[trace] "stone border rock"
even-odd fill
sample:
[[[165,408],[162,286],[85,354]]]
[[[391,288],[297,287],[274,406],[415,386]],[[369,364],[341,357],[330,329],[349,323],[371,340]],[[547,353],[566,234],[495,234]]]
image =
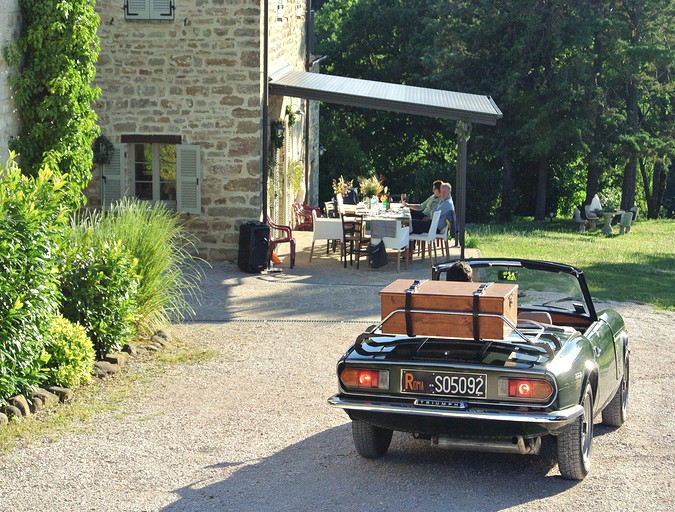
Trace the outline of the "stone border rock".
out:
[[[30,416],[39,411],[52,408],[61,403],[70,402],[74,397],[74,390],[58,386],[45,386],[34,391],[28,400],[24,395],[17,395],[8,399],[8,405],[0,406],[0,427],[7,424],[12,420]],[[122,352],[104,355],[103,360],[94,362],[92,374],[98,378],[102,378],[119,373],[124,366],[133,358],[144,353],[154,353],[169,347],[171,339],[167,331],[159,330],[151,338],[147,345],[142,346],[127,344],[123,347]]]

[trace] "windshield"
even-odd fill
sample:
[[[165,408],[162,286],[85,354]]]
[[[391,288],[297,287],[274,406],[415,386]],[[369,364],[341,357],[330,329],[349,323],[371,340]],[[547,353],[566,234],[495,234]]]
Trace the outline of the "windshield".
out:
[[[580,314],[589,313],[579,283],[575,276],[566,273],[537,270],[525,268],[518,266],[494,266],[478,268],[473,267],[473,280],[480,282],[489,282],[518,284],[518,307],[544,307],[564,310]]]

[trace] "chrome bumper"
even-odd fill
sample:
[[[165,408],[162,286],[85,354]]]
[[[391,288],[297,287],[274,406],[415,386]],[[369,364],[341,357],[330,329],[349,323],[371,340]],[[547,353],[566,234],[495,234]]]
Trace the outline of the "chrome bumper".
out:
[[[555,425],[568,423],[583,414],[583,407],[578,404],[563,410],[546,413],[528,412],[497,412],[466,409],[451,409],[435,407],[418,406],[411,404],[395,404],[372,401],[354,400],[346,399],[336,395],[328,399],[328,404],[341,409],[410,415],[415,415],[442,418],[449,418],[504,422],[530,423]]]

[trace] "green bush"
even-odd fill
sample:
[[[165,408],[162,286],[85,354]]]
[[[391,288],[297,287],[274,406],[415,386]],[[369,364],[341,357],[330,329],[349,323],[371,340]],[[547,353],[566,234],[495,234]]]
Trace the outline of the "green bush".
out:
[[[61,311],[64,317],[85,327],[93,343],[99,360],[107,353],[120,350],[125,343],[129,341],[135,332],[134,324],[137,318],[137,296],[139,279],[136,270],[136,261],[123,246],[121,242],[110,242],[99,236],[91,226],[72,225],[67,240],[69,246],[65,256],[65,267],[62,274],[61,289],[63,300]]]
[[[90,381],[95,357],[94,347],[83,326],[71,322],[59,314],[54,319],[52,325],[52,338],[46,349],[49,359],[45,366],[46,380],[47,384],[69,387],[74,387]]]
[[[81,192],[91,178],[92,156],[91,144],[98,134],[97,117],[92,105],[100,95],[100,89],[92,85],[96,72],[95,65],[100,47],[97,29],[100,19],[95,10],[96,0],[19,0],[21,15],[21,33],[16,43],[3,46],[4,59],[14,69],[8,78],[13,90],[13,99],[23,127],[23,133],[9,141],[10,148],[21,154],[23,172],[33,176],[46,164],[63,174],[67,173],[68,191],[63,200],[74,206],[80,205],[84,198]]]
[[[45,355],[44,349],[50,333],[51,323],[59,305],[59,270],[53,255],[58,253],[58,241],[67,222],[66,211],[61,207],[64,184],[63,178],[54,176],[49,169],[42,169],[35,178],[24,177],[11,156],[4,170],[0,168],[0,265],[3,274],[0,280],[0,402],[18,393],[26,393],[41,383],[44,377],[41,370]]]
[[[95,228],[99,235],[107,240],[121,240],[123,245],[138,260],[138,272],[141,278],[138,293],[138,303],[139,315],[137,326],[140,332],[151,333],[172,321],[180,321],[193,312],[189,302],[197,299],[198,285],[202,275],[197,258],[191,255],[196,252],[193,240],[183,227],[179,215],[168,209],[161,203],[152,203],[127,198],[122,201],[112,214],[100,219]]]

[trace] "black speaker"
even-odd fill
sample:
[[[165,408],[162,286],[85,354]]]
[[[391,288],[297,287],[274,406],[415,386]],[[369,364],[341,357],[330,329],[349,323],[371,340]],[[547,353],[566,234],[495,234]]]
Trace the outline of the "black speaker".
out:
[[[269,226],[266,224],[248,221],[241,224],[240,228],[238,258],[238,265],[243,272],[254,273],[259,273],[268,267],[269,249]]]

